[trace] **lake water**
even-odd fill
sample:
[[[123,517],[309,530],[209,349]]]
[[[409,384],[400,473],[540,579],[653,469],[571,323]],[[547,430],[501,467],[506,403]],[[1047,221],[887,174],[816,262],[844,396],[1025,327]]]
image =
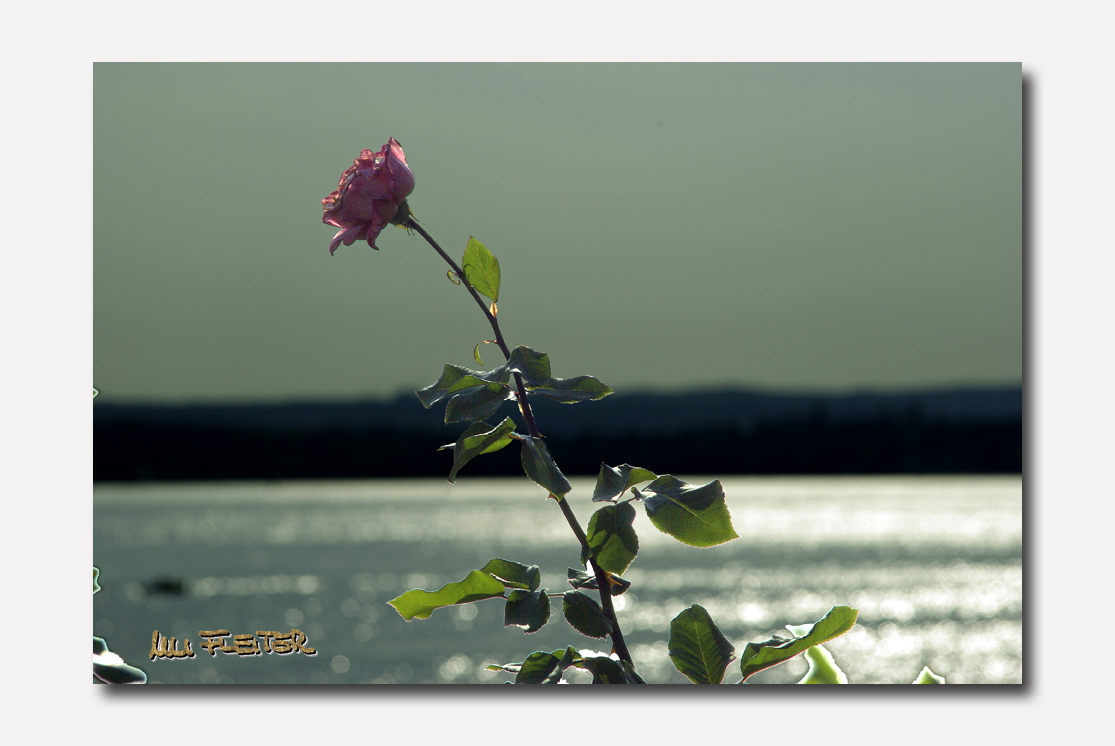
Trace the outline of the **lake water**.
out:
[[[405,622],[386,602],[410,588],[436,589],[497,557],[541,566],[543,585],[558,593],[568,589],[566,568],[578,567],[579,547],[555,504],[525,479],[461,479],[453,486],[440,479],[257,483],[97,484],[94,488],[94,560],[103,590],[94,597],[94,631],[128,662],[147,671],[151,683],[391,683],[502,684],[509,676],[484,671],[487,664],[518,662],[534,651],[564,648],[606,650],[606,642],[581,636],[565,622],[557,599],[549,624],[533,635],[503,625],[503,603],[497,599],[435,611],[430,619]],[[738,539],[710,549],[690,548],[660,533],[638,509],[639,555],[625,576],[634,583],[617,612],[639,672],[649,683],[686,683],[665,652],[671,618],[693,603],[703,605],[739,653],[747,642],[765,639],[788,624],[813,623],[836,604],[860,609],[855,629],[826,645],[852,683],[909,683],[926,664],[951,683],[1021,684],[1023,619],[1022,479],[1011,477],[731,478],[722,480]],[[200,648],[199,630],[225,629],[234,634],[303,630],[317,655],[212,656]],[[149,660],[152,631],[191,640],[196,658]],[[593,513],[592,480],[574,480],[569,503],[584,527]],[[801,657],[749,679],[757,684],[795,682],[807,669]],[[725,681],[739,681],[738,663],[731,664]],[[709,478],[682,477],[698,485]]]

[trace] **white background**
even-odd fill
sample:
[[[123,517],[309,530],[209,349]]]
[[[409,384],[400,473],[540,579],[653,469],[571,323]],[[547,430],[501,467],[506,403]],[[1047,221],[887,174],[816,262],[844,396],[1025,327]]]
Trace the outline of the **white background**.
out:
[[[529,5],[522,3],[236,3],[203,1],[173,6],[128,2],[22,4],[6,11],[3,37],[6,148],[3,209],[4,243],[4,446],[6,659],[11,712],[44,736],[97,741],[129,737],[168,743],[358,740],[367,743],[456,740],[491,742],[525,735],[550,741],[606,726],[611,738],[671,741],[705,738],[811,740],[822,736],[834,743],[995,743],[1052,738],[1069,743],[1094,741],[1110,685],[1102,653],[1075,652],[1106,625],[1112,580],[1097,569],[1107,565],[1110,501],[1111,405],[1095,408],[1096,393],[1110,387],[1111,153],[1109,14],[1096,3],[938,2],[931,4],[795,2],[761,8],[715,2],[668,4],[580,2]],[[106,60],[287,60],[335,60],[1020,60],[1031,85],[1028,364],[1030,454],[1027,473],[1028,647],[1024,690],[759,690],[611,692],[594,711],[596,690],[537,692],[494,690],[220,691],[93,687],[89,675],[91,521],[92,245],[92,62]]]

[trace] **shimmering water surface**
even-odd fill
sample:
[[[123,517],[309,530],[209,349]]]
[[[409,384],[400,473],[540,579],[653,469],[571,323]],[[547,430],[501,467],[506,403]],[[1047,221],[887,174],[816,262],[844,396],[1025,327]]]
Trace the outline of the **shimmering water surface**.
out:
[[[452,486],[442,480],[98,485],[94,487],[94,562],[101,570],[102,591],[94,597],[94,632],[127,661],[144,669],[152,683],[504,683],[508,676],[484,671],[486,664],[518,662],[534,651],[564,648],[606,650],[606,642],[584,637],[567,625],[556,598],[550,623],[533,635],[503,625],[503,602],[492,600],[436,611],[430,619],[405,622],[385,602],[412,587],[434,590],[497,557],[541,566],[544,586],[558,593],[568,589],[566,568],[578,567],[579,547],[556,506],[524,479],[460,480]],[[703,605],[738,651],[787,625],[816,621],[834,605],[848,604],[861,610],[855,629],[826,645],[853,683],[909,683],[926,664],[953,683],[1022,683],[1022,482],[1020,477],[824,478],[730,478],[723,481],[738,540],[710,549],[690,548],[655,529],[641,509],[635,523],[641,550],[627,574],[633,589],[619,599],[618,615],[641,675],[650,683],[688,683],[666,656],[670,619],[694,602]],[[303,629],[317,654],[239,656],[201,651],[199,630],[226,629],[234,634]],[[191,640],[196,658],[148,659],[153,630]],[[754,684],[793,682],[804,676],[806,662],[797,659],[749,679]],[[569,502],[583,525],[590,519],[592,480],[575,480]],[[739,681],[738,663],[730,665],[725,681]]]

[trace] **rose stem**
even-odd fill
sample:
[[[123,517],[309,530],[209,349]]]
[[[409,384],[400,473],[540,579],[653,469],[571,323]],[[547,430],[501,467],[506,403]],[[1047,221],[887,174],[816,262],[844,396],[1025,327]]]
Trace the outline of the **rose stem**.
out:
[[[505,342],[497,320],[479,294],[467,279],[462,269],[412,217],[408,217],[403,227],[415,230],[438,252],[469,291],[487,318],[494,332],[496,342],[507,359],[510,359],[510,352]],[[634,663],[624,640],[611,598],[611,586],[607,574],[591,557],[590,562],[598,583],[603,611],[612,624],[613,629],[611,634],[615,652],[634,668]],[[537,428],[527,398],[527,394],[520,373],[514,372],[515,377],[519,407],[531,436],[537,438],[542,437]],[[562,513],[581,544],[587,549],[587,539],[579,523],[565,499],[555,496]]]

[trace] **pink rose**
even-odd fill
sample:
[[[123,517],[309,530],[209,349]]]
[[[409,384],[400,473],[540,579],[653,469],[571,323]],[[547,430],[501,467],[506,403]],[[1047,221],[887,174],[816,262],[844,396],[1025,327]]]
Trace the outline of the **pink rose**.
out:
[[[401,144],[393,138],[377,153],[364,148],[353,164],[342,174],[337,190],[322,200],[324,213],[323,222],[340,228],[331,241],[329,248],[330,254],[343,242],[347,247],[357,240],[366,239],[371,247],[378,250],[374,240],[389,222],[400,222],[409,216],[409,208],[399,209],[415,186],[414,176],[407,164]]]

